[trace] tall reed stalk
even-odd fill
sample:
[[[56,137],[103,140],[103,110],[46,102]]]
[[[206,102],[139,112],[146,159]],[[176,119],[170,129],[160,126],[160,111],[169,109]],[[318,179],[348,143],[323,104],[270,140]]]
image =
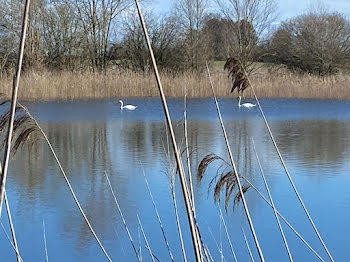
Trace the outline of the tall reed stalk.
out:
[[[4,164],[0,166],[0,171],[1,175],[0,182],[0,216],[1,218],[3,200],[5,199],[6,208],[7,212],[13,240],[13,245],[16,253],[16,257],[18,262],[22,260],[19,254],[17,242],[13,225],[12,220],[11,214],[5,188],[8,169],[10,152],[11,150],[11,143],[13,131],[13,126],[15,115],[17,99],[23,58],[26,35],[28,24],[28,20],[30,4],[30,0],[26,0],[25,5],[23,16],[21,34],[20,39],[20,43],[18,53],[15,75],[13,79],[12,93],[11,106],[11,113],[9,121],[6,139],[4,158],[2,163]]]
[[[222,245],[220,249],[220,247],[216,240],[212,231],[210,227],[208,227],[208,230],[211,235],[214,242],[217,248],[220,255],[221,261],[222,261],[226,260],[223,254]]]
[[[263,169],[258,156],[255,145],[254,141],[252,138],[253,147],[257,161],[264,184],[269,197],[270,202],[272,205],[272,207],[276,221],[282,237],[284,245],[290,261],[293,262],[293,260],[285,235],[278,216],[277,211],[275,207],[271,193],[266,179]]]
[[[6,189],[5,192],[5,196],[4,194],[6,209],[9,223],[12,237],[13,244],[15,251],[17,259],[18,262],[22,261],[21,260],[21,256],[20,258],[19,251],[16,236],[14,226],[12,220],[12,218],[10,210],[9,202],[7,196]],[[1,171],[1,167],[0,165],[0,169]]]
[[[237,262],[237,258],[234,250],[233,247],[231,239],[229,235],[227,227],[224,219],[220,205],[219,204],[220,217],[223,223],[227,239],[229,243],[231,252],[233,257],[234,261]]]
[[[148,48],[151,58],[156,79],[158,87],[160,98],[162,102],[164,113],[169,130],[174,151],[179,175],[185,204],[190,229],[195,256],[198,262],[202,261],[201,246],[198,233],[197,232],[197,227],[196,227],[192,210],[191,201],[188,191],[184,170],[180,154],[178,150],[174,132],[166,100],[161,82],[155,58],[153,52],[144,20],[138,1],[139,0],[135,0],[136,5],[140,21],[147,44]]]
[[[147,249],[149,252],[152,262],[155,262],[153,252],[152,252],[148,241],[142,226],[142,224],[138,215],[137,216],[138,224],[139,224],[144,240],[146,244]]]
[[[46,231],[44,217],[43,219],[43,225],[42,223],[43,227],[43,234],[44,244],[45,254],[46,262],[49,262],[48,251],[47,246],[46,235]]]
[[[181,247],[182,255],[184,262],[187,262],[186,252],[185,250],[184,243],[182,235],[182,231],[178,212],[177,204],[175,192],[175,184],[176,166],[176,162],[171,158],[170,151],[169,141],[168,136],[168,132],[167,125],[165,125],[166,140],[167,144],[166,143],[167,148],[164,147],[164,151],[168,161],[168,174],[170,183],[170,187],[172,200],[175,216],[178,234]]]
[[[188,134],[187,115],[187,90],[185,87],[184,104],[184,129],[185,147],[186,153],[187,167],[188,177],[190,194],[192,202],[192,208],[194,215],[194,217],[196,217],[196,213],[194,196],[193,187],[192,176],[190,160],[189,147],[188,138]]]
[[[133,249],[137,259],[138,259],[139,262],[142,262],[142,259],[140,255],[141,253],[139,254],[133,240],[129,230],[125,219],[121,209],[118,201],[116,197],[113,189],[108,176],[106,172],[104,172],[106,178],[111,192],[113,196],[115,204],[117,208],[119,214],[121,218],[125,229],[127,233],[128,237]]]
[[[18,91],[19,87],[19,82],[21,73],[24,50],[26,35],[28,24],[28,18],[29,14],[30,0],[26,0],[25,5],[23,18],[22,23],[22,27],[20,39],[20,44],[18,52],[15,75],[13,79],[12,93],[11,104],[11,113],[6,137],[5,152],[2,164],[3,168],[1,173],[0,186],[0,218],[1,216],[2,206],[5,192],[5,188],[8,168],[10,154],[11,148],[11,143],[13,131],[13,126],[16,108]]]
[[[159,213],[150,188],[144,169],[143,170],[143,174],[147,187],[149,193],[154,209],[157,216],[158,222],[161,229],[162,235],[168,251],[171,261],[174,261],[174,258],[169,245],[164,229]]]
[[[251,262],[254,262],[255,261],[249,245],[246,235],[242,226],[241,229],[244,239],[249,255]]]
[[[253,93],[255,99],[258,106],[259,111],[264,121],[264,123],[268,131],[270,137],[272,141],[277,153],[281,163],[284,169],[290,183],[303,209],[306,215],[323,247],[331,261],[334,262],[334,260],[332,256],[322,238],[318,230],[301,197],[288,170],[284,160],[275,140],[268,122],[265,116],[264,112],[262,108],[259,100],[257,96],[254,88],[246,71],[242,65],[242,67],[245,75],[248,81]]]
[[[223,121],[221,113],[217,100],[215,92],[210,73],[209,68],[207,62],[206,65],[209,80],[212,91],[213,97],[220,123],[226,145],[230,160],[230,163],[238,186],[239,192],[241,196],[244,209],[247,219],[256,247],[261,261],[265,261],[264,258],[254,227],[248,208],[245,198],[237,168],[234,160],[230,145],[228,139],[225,127]]]
[[[16,253],[16,256],[19,257],[20,261],[24,262],[22,261],[24,261],[21,256],[18,252],[18,248],[17,250],[14,244],[10,237],[6,231],[2,222],[0,220],[0,224],[2,228],[4,233],[6,236],[12,247]]]

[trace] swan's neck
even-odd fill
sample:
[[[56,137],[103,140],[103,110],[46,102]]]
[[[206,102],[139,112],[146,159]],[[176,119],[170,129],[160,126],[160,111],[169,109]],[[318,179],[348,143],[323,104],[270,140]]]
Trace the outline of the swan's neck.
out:
[[[238,106],[241,107],[241,97],[239,97],[239,102]]]
[[[122,110],[123,106],[123,101],[119,101],[120,103],[120,107]]]

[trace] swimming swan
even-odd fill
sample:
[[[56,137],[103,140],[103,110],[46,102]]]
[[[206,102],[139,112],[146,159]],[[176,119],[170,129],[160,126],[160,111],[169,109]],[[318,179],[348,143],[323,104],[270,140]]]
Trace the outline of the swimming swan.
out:
[[[134,110],[138,107],[137,106],[131,105],[127,105],[123,106],[123,101],[121,100],[119,100],[120,106],[121,111],[123,109]]]
[[[239,102],[238,106],[240,107],[251,108],[257,106],[255,104],[249,103],[245,103],[241,104],[241,96],[239,96]]]

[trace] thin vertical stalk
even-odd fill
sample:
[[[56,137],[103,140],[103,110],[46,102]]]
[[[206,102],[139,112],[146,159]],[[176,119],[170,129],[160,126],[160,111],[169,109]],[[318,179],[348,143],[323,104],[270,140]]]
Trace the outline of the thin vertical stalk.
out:
[[[180,224],[178,212],[176,199],[175,194],[175,190],[174,185],[171,185],[171,192],[173,204],[174,210],[175,213],[177,226],[179,237],[182,253],[184,262],[187,262],[186,254],[185,250],[184,245],[182,234],[181,226]]]
[[[170,247],[165,233],[161,219],[152,194],[148,181],[146,177],[144,169],[141,170],[143,170],[143,174],[147,187],[149,193],[154,209],[157,216],[158,222],[162,232],[163,238],[165,242],[167,248],[171,261],[174,261],[173,255],[170,249]]]
[[[155,262],[154,257],[152,252],[148,241],[142,226],[139,216],[137,214],[138,223],[140,227],[142,234],[148,250],[151,258],[153,262]]]
[[[205,244],[203,244],[204,248],[203,246],[204,252],[208,262],[214,262],[214,260],[211,254],[209,249],[208,248]]]
[[[164,149],[165,153],[168,159],[169,168],[169,172],[170,186],[172,199],[175,215],[178,233],[182,252],[184,262],[188,262],[187,261],[186,253],[183,240],[181,227],[178,212],[176,199],[175,192],[175,179],[176,167],[173,166],[171,157],[170,152],[168,134],[167,126],[165,124],[165,129],[167,141],[167,151],[166,151],[164,146]]]
[[[223,252],[223,248],[222,235],[222,224],[221,215],[219,218],[219,232],[220,238],[219,236],[220,240],[220,246],[221,252]],[[221,260],[223,262],[224,260],[224,258],[222,253]]]
[[[45,254],[46,262],[49,262],[48,253],[47,246],[46,235],[45,222],[43,217],[43,232],[44,242]]]
[[[19,253],[18,252],[18,251],[14,245],[13,241],[11,241],[10,237],[6,231],[4,227],[2,222],[0,220],[0,224],[3,230],[3,231],[5,234],[12,247],[16,253],[16,255],[21,259],[19,260],[23,262],[23,260]]]
[[[17,259],[18,262],[22,261],[21,260],[19,253],[18,245],[17,243],[16,236],[12,220],[11,212],[10,211],[9,202],[7,198],[7,194],[5,189],[4,199],[5,197],[5,202],[8,218],[9,223],[12,237],[13,242],[13,246],[14,246]],[[0,165],[0,169],[1,171],[1,167]]]
[[[260,260],[264,262],[264,257],[261,249],[259,243],[258,239],[256,235],[254,227],[248,208],[244,194],[242,190],[242,188],[236,165],[233,156],[230,145],[228,139],[225,127],[223,121],[221,113],[217,100],[215,92],[210,73],[209,68],[207,63],[206,61],[206,66],[209,79],[217,111],[221,126],[225,141],[227,149],[229,154],[231,165],[232,166],[239,190],[240,193],[242,197],[242,201],[244,209],[253,238],[260,258]]]
[[[160,96],[162,103],[165,116],[169,130],[171,138],[173,148],[175,155],[182,191],[186,208],[189,225],[191,234],[192,242],[196,259],[198,262],[202,261],[201,248],[199,238],[196,227],[193,214],[191,207],[191,200],[188,191],[186,177],[184,173],[182,161],[178,150],[174,132],[168,108],[166,100],[158,71],[156,62],[151,45],[142,13],[139,5],[138,0],[135,0],[135,2],[138,12],[139,17],[150,54],[157,83]]]
[[[235,262],[237,262],[237,258],[235,253],[233,247],[228,231],[224,218],[222,212],[220,205],[219,206],[220,216],[222,220],[224,227],[227,238],[230,246],[231,252],[233,256]]]
[[[188,140],[188,135],[187,116],[187,90],[185,86],[184,106],[184,134],[185,140],[186,154],[187,164],[188,174],[189,186],[190,194],[192,202],[192,207],[194,215],[195,217],[196,215],[196,211],[195,207],[194,194],[192,178],[191,166],[190,161],[189,147]]]
[[[0,186],[0,218],[1,216],[2,206],[4,197],[7,174],[10,156],[12,135],[13,135],[13,126],[16,106],[19,86],[19,82],[21,73],[22,65],[24,50],[26,35],[28,24],[29,9],[30,5],[30,0],[26,0],[25,5],[22,24],[22,29],[20,39],[20,44],[19,48],[15,75],[13,81],[12,93],[11,104],[11,113],[10,120],[8,126],[6,138],[5,151],[3,161],[3,169],[1,173]]]
[[[241,226],[242,233],[244,237],[244,239],[249,255],[252,262],[254,262],[254,260],[250,247],[248,242],[244,231],[242,227]]]
[[[285,235],[278,216],[277,211],[274,204],[273,200],[268,184],[262,167],[257,153],[254,141],[252,139],[253,147],[258,164],[265,186],[267,192],[269,197],[270,203],[272,204],[272,208],[281,234],[284,244],[285,247],[290,261],[293,262],[293,260]]]
[[[290,183],[303,209],[316,234],[322,245],[328,256],[332,262],[334,262],[334,260],[326,245],[323,240],[306,207],[298,191],[288,170],[280,151],[278,147],[276,142],[269,125],[257,96],[254,88],[246,71],[243,66],[242,67],[250,85],[252,89],[254,97],[258,106],[259,110],[261,114],[270,137],[272,141],[280,160],[283,167]]]
[[[11,213],[9,203],[7,196],[6,189],[5,190],[4,197],[7,214],[10,227],[12,237],[13,245],[14,246],[17,259],[17,262],[20,262],[21,260],[20,258],[18,246],[16,236]],[[0,173],[2,173],[2,167],[0,163]],[[1,212],[0,214],[0,219],[1,217]]]
[[[118,210],[119,214],[121,218],[126,231],[131,244],[133,248],[135,254],[139,262],[143,261],[142,260],[137,250],[131,235],[122,212],[118,201],[116,197],[113,189],[108,176],[106,172],[105,173],[105,174],[109,187],[114,199],[114,201]]]
[[[223,251],[218,244],[214,236],[210,227],[208,227],[208,229],[213,239],[215,244],[216,244],[216,246],[220,254],[221,261],[227,260],[224,258]]]
[[[124,256],[125,256],[125,250],[124,250],[122,242],[120,240],[118,232],[116,228],[115,227],[114,225],[113,228],[118,242],[120,242],[121,250]]]

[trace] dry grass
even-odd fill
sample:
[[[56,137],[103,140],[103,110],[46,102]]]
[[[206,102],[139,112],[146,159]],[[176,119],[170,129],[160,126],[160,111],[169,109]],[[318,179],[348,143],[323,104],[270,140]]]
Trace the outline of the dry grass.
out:
[[[153,72],[148,72],[144,73],[121,70],[110,70],[106,74],[100,73],[82,72],[84,73],[70,72],[53,73],[51,72],[29,73],[23,74],[21,81],[21,85],[19,97],[23,100],[45,100],[62,99],[66,100],[79,99],[124,97],[157,97],[158,93]],[[261,69],[252,76],[252,81],[259,97],[281,97],[322,98],[350,99],[350,75],[346,75],[340,74],[323,78],[309,75],[299,75],[283,69],[275,70]],[[184,97],[184,88],[187,87],[187,91],[188,97],[211,97],[211,92],[206,74],[199,74],[185,73],[175,75],[162,72],[161,77],[165,92],[168,97]],[[213,81],[216,88],[217,95],[220,97],[229,97],[236,96],[236,92],[230,93],[232,83],[225,72],[221,69],[215,69],[212,74]],[[12,81],[12,77],[3,76],[0,80],[0,92],[9,94]],[[249,97],[252,95],[249,87],[245,92],[245,96]]]

